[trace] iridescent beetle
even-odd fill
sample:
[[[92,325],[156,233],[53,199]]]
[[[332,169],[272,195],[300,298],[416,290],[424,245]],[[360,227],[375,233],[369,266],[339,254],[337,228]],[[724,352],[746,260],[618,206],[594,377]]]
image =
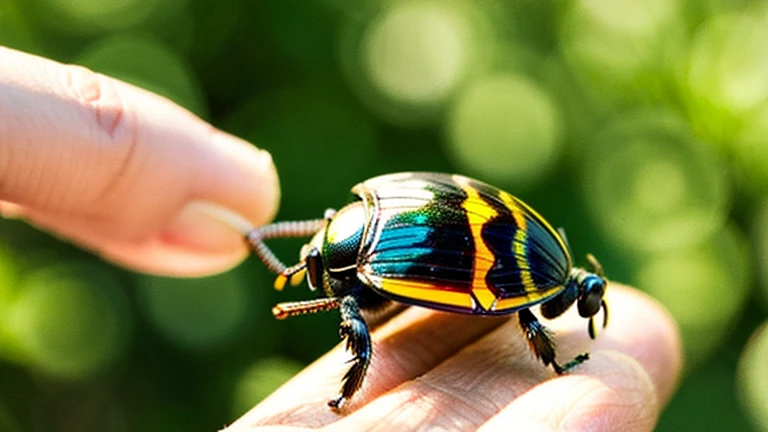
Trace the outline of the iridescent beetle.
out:
[[[517,312],[520,326],[534,355],[560,374],[588,359],[586,352],[562,365],[556,361],[554,343],[547,329],[536,318],[529,308],[539,303],[543,317],[553,318],[562,314],[575,302],[581,317],[589,318],[588,333],[595,338],[594,317],[602,307],[604,311],[603,327],[607,324],[608,312],[603,296],[607,285],[601,266],[593,256],[587,255],[594,272],[573,267],[571,255],[563,233],[555,230],[536,212],[514,196],[487,184],[459,175],[412,172],[375,177],[353,187],[354,201],[337,212],[328,209],[323,219],[275,223],[251,230],[246,235],[248,243],[268,268],[279,274],[274,287],[281,290],[287,281],[298,285],[305,272],[310,289],[323,288],[325,298],[279,304],[272,310],[277,319],[338,308],[341,314],[340,334],[353,356],[352,365],[344,377],[340,394],[327,404],[337,410],[361,387],[372,353],[370,334],[361,311],[377,309],[393,301],[445,311],[481,315],[505,315]],[[264,243],[266,239],[314,236],[302,250],[299,264],[285,267]]]

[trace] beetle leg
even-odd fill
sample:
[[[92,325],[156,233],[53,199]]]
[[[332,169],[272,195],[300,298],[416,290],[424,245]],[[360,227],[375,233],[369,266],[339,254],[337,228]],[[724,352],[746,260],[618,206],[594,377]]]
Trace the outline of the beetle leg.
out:
[[[271,310],[276,319],[283,319],[294,316],[307,314],[334,309],[339,307],[339,300],[336,298],[329,297],[331,298],[322,298],[311,300],[292,302],[279,303]]]
[[[342,298],[339,306],[342,318],[339,331],[342,338],[346,338],[346,349],[353,354],[352,365],[344,376],[341,391],[338,397],[329,401],[327,405],[336,410],[341,409],[346,401],[351,398],[360,387],[366,374],[372,353],[372,346],[369,331],[360,311],[359,305],[353,296],[349,295]]]
[[[577,300],[579,292],[578,289],[578,285],[570,281],[569,281],[561,293],[541,304],[540,311],[545,318],[550,319],[560,316]]]
[[[588,353],[581,354],[564,365],[558,364],[555,359],[555,344],[548,329],[541,324],[532,312],[528,309],[524,309],[518,312],[518,317],[520,326],[524,333],[531,349],[535,356],[543,362],[545,366],[552,365],[555,372],[559,375],[580,364],[589,358]]]
[[[592,267],[593,268],[593,272],[602,278],[604,278],[604,271],[602,266],[596,258],[595,256],[590,253],[588,254],[587,255],[587,259]]]
[[[571,254],[572,256],[572,250],[570,245],[564,228],[562,227],[558,227],[557,230],[558,233],[562,239],[566,247]]]
[[[560,368],[555,361],[555,349],[553,340],[551,339],[550,332],[543,326],[529,309],[522,309],[518,313],[519,324],[525,335],[531,350],[537,358],[541,360],[546,365],[552,364],[556,372],[560,373]]]

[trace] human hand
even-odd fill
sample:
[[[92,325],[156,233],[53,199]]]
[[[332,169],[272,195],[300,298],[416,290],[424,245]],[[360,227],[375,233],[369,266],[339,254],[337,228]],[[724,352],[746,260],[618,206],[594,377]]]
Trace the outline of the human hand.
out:
[[[557,376],[533,357],[515,320],[495,319],[436,312],[416,307],[409,308],[372,332],[374,355],[363,386],[340,414],[332,412],[325,403],[337,393],[348,355],[340,345],[308,367],[228,428],[225,432],[234,432],[329,427],[334,430],[497,430],[549,431],[556,430],[613,431],[651,431],[675,388],[682,363],[679,336],[674,321],[656,301],[635,290],[612,283],[605,296],[611,312],[609,324],[592,342],[587,335],[587,322],[572,308],[560,318],[544,322],[556,335],[558,359],[564,362],[584,351],[589,351],[591,358],[565,375]]]
[[[267,222],[276,212],[279,195],[277,176],[270,155],[243,141],[219,131],[167,100],[140,89],[78,67],[59,63],[0,47],[0,213],[5,217],[19,217],[91,250],[107,259],[141,271],[173,275],[198,275],[218,272],[233,266],[247,255],[248,251],[240,234],[209,216],[195,203],[208,202],[231,210],[257,225]]]
[[[248,253],[240,234],[196,209],[195,202],[204,201],[228,208],[260,226],[275,213],[279,193],[275,171],[269,155],[244,142],[216,130],[170,102],[142,90],[74,66],[68,66],[0,47],[0,215],[22,218],[81,245],[113,261],[142,271],[181,275],[213,273],[232,266]],[[672,320],[656,304],[640,294],[613,285],[606,296],[612,311],[609,327],[590,345],[583,320],[571,313],[547,324],[557,333],[560,361],[588,349],[593,358],[567,375],[551,379],[552,371],[533,359],[514,321],[469,317],[410,308],[374,332],[374,357],[364,386],[340,416],[327,409],[326,400],[336,395],[347,356],[338,346],[229,428],[240,431],[256,425],[334,426],[353,429],[443,426],[450,429],[505,429],[513,425],[517,429],[650,430],[674,388],[681,363],[678,337]]]

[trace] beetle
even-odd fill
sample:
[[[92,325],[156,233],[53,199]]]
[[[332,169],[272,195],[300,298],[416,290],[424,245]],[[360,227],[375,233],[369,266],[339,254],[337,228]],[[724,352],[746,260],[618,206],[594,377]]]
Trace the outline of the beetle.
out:
[[[537,304],[545,318],[559,317],[575,302],[580,316],[589,319],[588,334],[595,338],[594,316],[603,309],[603,327],[607,325],[608,309],[603,298],[607,285],[601,265],[592,255],[587,255],[593,272],[573,266],[570,250],[563,231],[556,230],[532,208],[511,194],[477,180],[458,175],[424,172],[405,172],[374,177],[352,187],[353,201],[338,211],[328,209],[322,219],[275,223],[249,230],[245,235],[247,243],[268,268],[278,274],[274,287],[279,290],[288,282],[297,285],[305,275],[310,289],[322,288],[324,296],[313,300],[281,303],[272,308],[277,319],[339,308],[341,316],[340,333],[353,357],[351,367],[344,376],[339,395],[327,403],[332,409],[339,409],[360,389],[372,355],[371,339],[363,312],[382,308],[393,301],[445,311],[486,316],[517,314],[519,325],[534,355],[559,375],[590,358],[586,352],[563,364],[556,361],[555,345],[550,333],[529,309]],[[302,248],[299,264],[287,268],[264,243],[268,239],[311,236],[311,240]]]

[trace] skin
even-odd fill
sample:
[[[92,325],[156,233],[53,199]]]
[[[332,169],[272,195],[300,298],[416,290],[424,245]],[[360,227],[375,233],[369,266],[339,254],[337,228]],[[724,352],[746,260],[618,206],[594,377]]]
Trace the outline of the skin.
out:
[[[200,209],[199,202],[211,203],[231,210],[256,225],[264,224],[275,215],[279,198],[278,178],[270,155],[244,141],[220,131],[164,98],[77,66],[66,65],[0,47],[0,213],[5,217],[20,217],[43,229],[70,240],[111,261],[139,271],[186,276],[216,273],[230,268],[241,261],[248,252],[239,234]]]
[[[675,389],[681,365],[679,338],[674,321],[655,300],[631,288],[612,283],[605,294],[611,313],[609,325],[591,342],[587,334],[587,322],[572,308],[561,317],[544,323],[556,333],[559,357],[564,361],[587,350],[592,358],[565,375],[557,376],[533,357],[514,319],[483,318],[436,312],[413,306],[373,331],[374,356],[362,389],[340,415],[329,411],[326,400],[336,394],[348,355],[340,345],[314,363],[229,427],[228,432],[257,430],[262,431],[327,427],[333,430],[415,430],[439,427],[448,430],[507,430],[515,424],[515,430],[538,431],[572,430],[607,431],[652,431],[661,410]]]
[[[277,174],[269,154],[210,126],[164,98],[76,66],[70,66],[0,47],[0,215],[23,219],[118,264],[137,271],[184,276],[218,273],[239,263],[248,253],[241,236],[200,208],[199,202],[213,203],[237,213],[256,226],[268,222],[276,212],[279,195]],[[591,342],[587,335],[587,321],[578,317],[574,307],[559,319],[543,322],[556,334],[559,362],[589,350],[592,359],[559,378],[532,357],[515,320],[503,318],[479,318],[410,307],[373,330],[374,357],[362,388],[340,413],[330,411],[325,402],[336,395],[348,356],[340,344],[226,429],[230,432],[252,430],[293,430],[324,427],[335,430],[411,430],[441,428],[448,430],[536,430],[651,431],[675,388],[682,364],[679,335],[675,323],[657,302],[636,290],[611,283],[606,295],[611,314],[609,325]]]

